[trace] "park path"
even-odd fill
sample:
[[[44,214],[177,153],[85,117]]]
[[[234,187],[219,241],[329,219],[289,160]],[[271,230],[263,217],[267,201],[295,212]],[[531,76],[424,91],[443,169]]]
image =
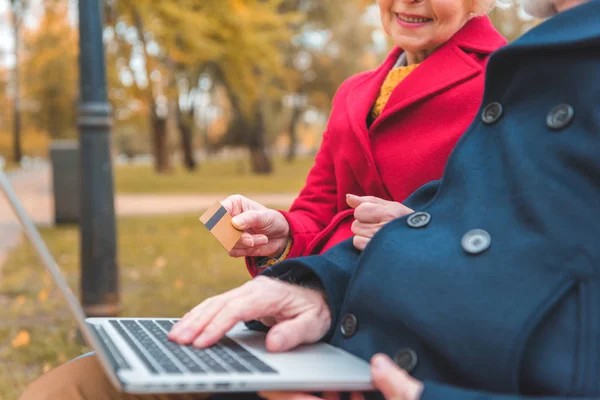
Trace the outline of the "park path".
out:
[[[161,194],[121,194],[116,196],[115,207],[117,215],[121,216],[169,214],[200,212],[215,202],[224,198],[227,194],[208,194],[204,195],[184,194],[165,195]],[[51,184],[51,171],[48,165],[44,164],[25,170],[16,170],[8,173],[11,183],[29,214],[37,225],[47,226],[52,225],[54,218],[53,202]],[[20,243],[23,236],[18,221],[4,196],[0,194],[0,269],[9,251]],[[252,198],[262,204],[268,205],[289,206],[297,194],[290,193],[288,194],[267,194],[253,195]]]

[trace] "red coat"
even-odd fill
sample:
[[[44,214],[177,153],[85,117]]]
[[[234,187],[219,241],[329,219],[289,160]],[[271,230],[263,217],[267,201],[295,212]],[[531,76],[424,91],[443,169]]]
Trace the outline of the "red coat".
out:
[[[395,88],[380,116],[368,127],[366,121],[384,80],[401,53],[401,49],[395,48],[379,68],[351,77],[342,84],[334,98],[331,116],[313,167],[308,175],[306,185],[288,212],[282,212],[289,223],[293,242],[288,258],[320,253],[352,236],[353,211],[346,203],[346,194],[369,195],[400,202],[425,183],[441,178],[447,160],[453,147],[474,119],[483,97],[485,65],[491,53],[507,42],[497,31],[486,16],[471,20],[447,42],[436,50]],[[255,259],[248,258],[247,263],[252,276],[257,273]]]

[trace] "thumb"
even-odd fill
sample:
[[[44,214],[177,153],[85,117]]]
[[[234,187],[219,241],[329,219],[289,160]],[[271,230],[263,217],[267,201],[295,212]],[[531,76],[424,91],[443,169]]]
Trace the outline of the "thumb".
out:
[[[389,201],[373,196],[358,196],[351,194],[346,194],[346,201],[351,208],[355,208],[364,203],[382,204],[386,204],[390,202]]]
[[[418,399],[422,390],[422,384],[418,381],[410,377],[407,372],[399,368],[388,356],[381,354],[376,354],[371,361],[371,368],[373,381],[375,386],[384,396],[388,400],[409,400]]]
[[[321,332],[320,324],[315,322],[315,316],[308,313],[303,313],[294,318],[280,322],[271,328],[266,338],[266,347],[269,352],[283,352],[294,348],[301,344],[310,343],[314,343],[318,341],[324,336],[326,332]]]

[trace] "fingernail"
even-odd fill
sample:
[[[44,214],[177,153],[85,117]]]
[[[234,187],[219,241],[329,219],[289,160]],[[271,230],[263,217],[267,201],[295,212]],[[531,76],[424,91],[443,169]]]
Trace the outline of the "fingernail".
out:
[[[207,337],[206,333],[201,333],[193,342],[193,346],[198,347],[205,347],[204,343]]]
[[[188,342],[192,340],[194,336],[193,332],[192,332],[188,330],[185,330],[179,334],[180,340],[186,342]]]
[[[391,365],[391,361],[386,357],[382,355],[376,355],[373,359],[373,367],[378,370],[382,371],[388,369]]]
[[[285,337],[280,333],[273,333],[270,338],[272,351],[280,351],[284,349],[285,343]]]
[[[355,198],[356,196],[352,194],[346,194],[346,197],[349,198]]]

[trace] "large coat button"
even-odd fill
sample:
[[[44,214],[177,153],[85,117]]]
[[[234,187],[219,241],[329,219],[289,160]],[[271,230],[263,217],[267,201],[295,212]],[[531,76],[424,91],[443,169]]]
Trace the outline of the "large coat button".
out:
[[[487,231],[480,229],[474,229],[467,232],[463,237],[461,243],[463,249],[467,252],[471,254],[478,254],[483,252],[489,248],[491,244],[491,237]]]
[[[342,322],[340,328],[342,334],[345,338],[349,338],[353,336],[356,332],[358,328],[358,319],[354,314],[348,313],[343,317]]]
[[[565,127],[570,123],[573,118],[574,114],[574,109],[570,105],[566,104],[562,104],[553,108],[548,115],[546,122],[548,127],[555,130],[561,129]]]
[[[489,104],[483,109],[481,117],[483,122],[489,125],[493,124],[498,121],[501,117],[503,113],[503,109],[501,104],[497,102],[494,102]]]
[[[409,373],[413,371],[417,365],[418,361],[417,355],[415,351],[409,348],[404,348],[398,351],[397,351],[393,358],[395,363],[401,368]]]
[[[429,223],[431,219],[431,215],[429,213],[425,212],[416,212],[409,216],[407,220],[407,224],[411,227],[416,228],[420,228],[425,226]]]

